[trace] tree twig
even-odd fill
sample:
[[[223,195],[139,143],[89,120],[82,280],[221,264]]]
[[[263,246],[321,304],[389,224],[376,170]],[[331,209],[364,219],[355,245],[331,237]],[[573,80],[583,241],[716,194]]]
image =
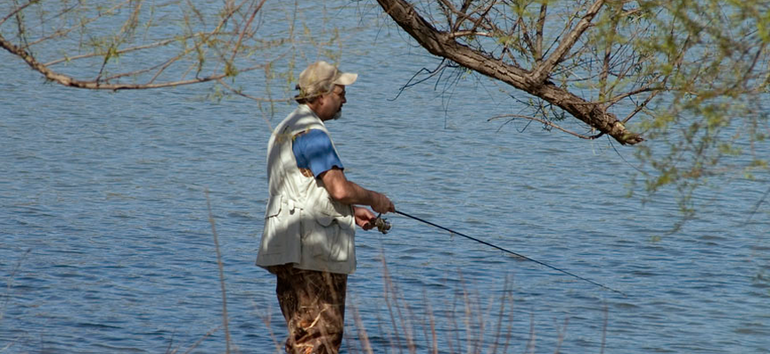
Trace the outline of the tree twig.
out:
[[[558,47],[545,59],[546,60],[533,71],[533,76],[538,82],[546,79],[548,75],[558,63],[562,61],[564,57],[572,48],[585,31],[589,28],[593,19],[603,6],[606,0],[597,0],[591,6],[586,13],[569,34],[565,37],[562,40]]]
[[[21,6],[17,7],[14,11],[10,12],[7,16],[0,20],[0,26],[10,18],[16,15],[31,5],[36,3],[40,1],[38,0],[30,0],[29,2]]]
[[[582,139],[591,140],[597,139],[603,135],[603,133],[598,133],[600,134],[590,136],[577,133],[566,129],[552,122],[539,118],[530,116],[510,114],[504,115],[499,115],[488,119],[488,121],[496,120],[506,118],[510,121],[517,119],[521,119],[539,122],[547,126],[551,127]]]

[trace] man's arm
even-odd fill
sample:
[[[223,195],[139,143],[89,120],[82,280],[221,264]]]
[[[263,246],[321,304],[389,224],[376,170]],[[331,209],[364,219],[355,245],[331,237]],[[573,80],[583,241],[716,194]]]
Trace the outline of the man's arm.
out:
[[[368,190],[346,179],[343,170],[334,167],[318,175],[323,182],[326,189],[334,200],[347,204],[356,205],[366,205],[371,206],[374,211],[380,213],[395,212],[395,207],[388,197],[383,194],[374,191]]]

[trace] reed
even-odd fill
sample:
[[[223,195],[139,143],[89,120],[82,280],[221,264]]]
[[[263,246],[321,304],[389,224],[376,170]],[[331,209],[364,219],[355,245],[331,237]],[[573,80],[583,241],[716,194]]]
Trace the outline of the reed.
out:
[[[352,324],[348,325],[346,336],[347,352],[351,354],[366,353],[430,353],[434,354],[443,353],[511,353],[513,338],[513,284],[510,277],[506,277],[499,299],[491,303],[487,302],[475,287],[469,286],[460,272],[460,286],[451,302],[444,306],[445,310],[435,311],[426,293],[423,293],[422,303],[414,305],[407,301],[390,273],[386,260],[382,256],[383,282],[383,302],[387,310],[387,319],[378,318],[377,328],[380,333],[367,332],[359,307],[352,300],[347,303],[352,316]],[[534,326],[531,327],[528,341],[533,349],[535,344]],[[378,343],[374,344],[372,338],[379,338]],[[416,306],[422,310],[416,311]]]
[[[349,294],[347,302],[347,319],[342,353],[354,354],[393,353],[408,353],[487,354],[510,353],[525,339],[525,353],[535,353],[537,341],[533,314],[531,315],[527,339],[514,335],[514,308],[513,283],[509,275],[505,278],[499,298],[491,302],[484,300],[477,287],[469,286],[462,273],[458,271],[460,289],[456,289],[451,304],[445,304],[446,310],[436,312],[424,291],[421,304],[411,305],[391,275],[384,253],[381,258],[383,277],[383,292],[382,301],[387,309],[387,320],[376,314],[376,326],[367,326],[361,312],[355,302],[355,292]],[[215,245],[222,299],[222,324],[207,333],[183,353],[192,352],[204,340],[220,329],[225,330],[225,353],[240,352],[233,342],[228,329],[229,321],[227,311],[226,285],[215,220],[206,190],[208,218],[212,228],[213,241]],[[283,346],[271,329],[272,319],[268,313],[262,317],[266,330],[274,344],[273,353],[283,353]],[[554,353],[560,353],[569,320],[565,318],[558,335]],[[600,353],[604,353],[607,327],[607,310],[605,306],[605,316]],[[181,349],[176,348],[165,352],[175,354]],[[421,307],[421,317],[416,314],[415,307]]]
[[[2,296],[2,305],[0,305],[0,323],[2,323],[4,318],[6,309],[11,298],[13,289],[13,281],[16,275],[20,269],[24,261],[30,253],[32,249],[29,247],[19,259],[7,278],[6,291]],[[3,344],[0,343],[0,353],[5,352],[15,345],[18,338],[12,340],[7,343]]]
[[[500,354],[513,352],[515,344],[523,340],[514,336],[514,309],[513,283],[509,275],[505,279],[499,297],[496,301],[490,302],[480,294],[477,287],[469,286],[462,273],[458,271],[460,289],[456,289],[451,304],[445,304],[445,311],[435,311],[425,292],[421,304],[411,305],[391,275],[385,256],[381,255],[383,290],[382,300],[387,310],[386,319],[375,313],[377,325],[368,327],[356,303],[354,291],[350,291],[347,302],[346,332],[341,352],[351,354],[397,353],[466,354]],[[227,313],[226,286],[214,218],[209,205],[209,215],[220,275],[219,281],[222,293],[222,324],[207,333],[183,353],[190,353],[204,340],[220,329],[225,329],[225,353],[239,352],[227,330],[229,321]],[[274,345],[272,353],[283,354],[283,344],[272,330],[272,319],[268,313],[261,318]],[[530,319],[530,326],[526,340],[525,353],[535,353],[537,340],[533,314]],[[565,318],[554,352],[559,354],[569,320]],[[606,340],[606,317],[600,350],[603,354]],[[420,316],[416,315],[415,307],[421,307]],[[180,347],[166,353],[177,354]]]

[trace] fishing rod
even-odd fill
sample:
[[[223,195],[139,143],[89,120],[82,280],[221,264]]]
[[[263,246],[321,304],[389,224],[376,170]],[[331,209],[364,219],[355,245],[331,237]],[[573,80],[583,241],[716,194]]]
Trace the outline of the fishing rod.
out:
[[[396,210],[395,213],[435,227],[480,243],[494,248],[507,253],[541,265],[576,278],[600,287],[620,294],[627,297],[627,295],[623,292],[583,277],[577,275],[570,272],[520,254],[479,239],[467,235],[437,224],[428,221],[412,215]]]

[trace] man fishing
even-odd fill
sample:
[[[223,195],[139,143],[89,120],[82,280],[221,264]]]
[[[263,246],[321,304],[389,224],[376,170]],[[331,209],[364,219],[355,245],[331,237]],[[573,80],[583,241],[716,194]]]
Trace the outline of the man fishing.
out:
[[[310,65],[300,74],[298,88],[300,93],[294,98],[300,105],[275,128],[268,142],[267,167],[269,182],[269,197],[266,210],[265,224],[256,263],[277,277],[276,294],[289,331],[285,347],[287,353],[338,353],[344,330],[344,312],[347,276],[355,270],[356,264],[354,238],[355,224],[367,231],[374,227],[377,217],[366,205],[378,213],[394,212],[396,207],[386,195],[364,188],[346,178],[343,165],[324,122],[341,117],[342,106],[346,103],[345,88],[356,81],[358,74],[342,72],[328,63],[320,61]]]

